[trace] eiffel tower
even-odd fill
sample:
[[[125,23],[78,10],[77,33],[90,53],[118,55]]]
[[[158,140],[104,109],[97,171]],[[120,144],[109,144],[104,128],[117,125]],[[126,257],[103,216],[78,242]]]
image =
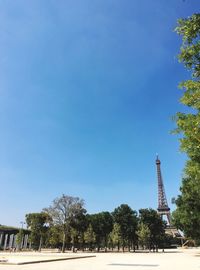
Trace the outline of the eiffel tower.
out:
[[[182,238],[181,234],[180,233],[171,223],[171,218],[170,209],[168,205],[164,187],[163,179],[162,178],[161,169],[160,167],[161,163],[157,154],[156,163],[157,170],[158,188],[158,206],[157,210],[159,215],[163,218],[163,216],[166,216],[168,222],[167,226],[165,230],[165,233],[174,236],[172,237]]]
[[[157,170],[158,188],[158,207],[157,209],[158,213],[161,217],[165,216],[167,217],[168,225],[171,226],[170,209],[168,205],[166,196],[163,181],[161,171],[160,165],[161,163],[157,155],[156,162]]]

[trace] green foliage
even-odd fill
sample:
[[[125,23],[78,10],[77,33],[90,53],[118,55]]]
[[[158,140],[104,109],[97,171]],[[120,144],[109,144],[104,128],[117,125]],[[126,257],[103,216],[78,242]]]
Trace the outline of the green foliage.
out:
[[[184,91],[181,99],[181,103],[188,107],[191,110],[187,113],[177,113],[176,118],[177,127],[176,132],[182,135],[180,139],[180,149],[187,154],[189,158],[186,164],[181,189],[181,194],[176,201],[177,209],[173,214],[173,221],[179,228],[183,230],[188,237],[192,237],[197,240],[200,239],[200,196],[200,14],[195,14],[186,19],[179,19],[176,31],[181,36],[183,41],[179,57],[179,61],[183,63],[186,68],[191,72],[191,79],[181,83],[180,86]]]
[[[150,208],[151,209],[140,209],[139,211],[140,223],[145,225],[149,228],[150,232],[150,245],[153,247],[157,247],[162,243],[165,232],[165,223],[161,218],[156,211]]]
[[[31,213],[26,215],[26,222],[28,227],[31,231],[30,238],[32,245],[33,248],[36,249],[41,249],[42,242],[44,243],[47,238],[47,233],[49,225],[50,221],[51,223],[51,219],[50,216],[46,213],[42,212],[40,213]]]
[[[108,237],[113,227],[113,220],[112,215],[108,212],[101,212],[96,214],[90,215],[90,220],[91,224],[96,236],[96,242],[99,250],[100,246],[108,248],[107,247]]]
[[[19,228],[15,227],[8,226],[4,225],[0,225],[0,230],[9,231],[19,231]]]
[[[65,250],[65,246],[67,241],[70,237],[70,231],[72,231],[72,229],[80,230],[81,232],[81,225],[83,221],[86,210],[83,208],[84,202],[83,200],[77,197],[74,197],[63,194],[61,197],[55,199],[50,207],[44,209],[45,212],[51,217],[53,224],[53,225],[57,225],[60,227],[62,234],[62,252],[66,251]]]
[[[92,249],[92,247],[96,240],[96,236],[94,232],[91,224],[90,223],[87,229],[84,234],[84,240],[86,244],[88,244],[90,249]]]
[[[187,237],[191,237],[196,240],[200,240],[200,164],[190,160],[187,163],[185,170],[185,176],[182,183],[181,191],[181,195],[176,199],[177,208],[173,215],[173,221],[175,225],[179,228],[184,231],[184,232]]]
[[[84,232],[86,231],[88,224],[88,220],[86,214],[86,210],[83,208],[79,211],[73,221],[72,220],[70,224],[71,230],[71,234],[72,242],[74,246],[76,245],[83,244],[84,242]]]
[[[157,248],[159,244],[164,243],[165,238],[163,237],[165,224],[155,210],[151,209],[142,209],[138,212],[141,214],[137,218],[137,212],[132,210],[127,204],[123,204],[116,208],[112,214],[108,212],[102,212],[90,215],[85,213],[86,211],[83,207],[83,201],[77,198],[64,195],[60,198],[57,198],[50,207],[45,209],[46,212],[36,213],[31,213],[26,215],[26,220],[29,230],[21,230],[18,236],[19,249],[24,232],[29,233],[31,232],[30,236],[33,248],[40,250],[42,245],[45,247],[58,248],[63,250],[63,244],[69,249],[73,250],[80,249],[89,248],[90,250],[103,248],[107,252],[107,248],[118,249],[122,248],[124,252],[125,248],[136,250],[135,249],[138,245],[138,240],[141,245],[148,247],[151,246]],[[198,196],[199,192],[195,195]]]
[[[61,227],[58,225],[51,225],[48,232],[48,243],[50,246],[50,247],[54,248],[59,247],[59,249],[62,245],[62,236],[63,236]]]
[[[146,224],[142,223],[140,223],[138,229],[137,233],[139,242],[140,245],[144,247],[149,248],[150,246],[150,242],[151,232],[149,228]]]
[[[16,239],[17,249],[21,249],[22,241],[23,241],[24,233],[23,229],[20,229],[16,237]]]
[[[112,245],[112,247],[118,246],[116,247],[118,247],[118,251],[120,246],[120,245],[122,241],[121,232],[120,225],[118,223],[114,223],[112,232],[109,235],[110,244]]]
[[[200,43],[199,39],[200,33],[200,14],[194,14],[190,17],[185,19],[179,19],[178,21],[178,25],[175,30],[178,34],[182,36],[183,42],[181,47],[181,51],[179,55],[179,59],[185,66],[187,68],[192,71],[192,76],[196,78],[200,77],[200,64],[199,66],[200,58]]]
[[[123,204],[116,208],[113,213],[114,221],[114,222],[118,224],[120,228],[120,231],[122,239],[122,246],[124,251],[125,244],[126,245],[129,247],[135,243],[137,238],[136,232],[137,228],[137,224],[138,220],[137,219],[137,215],[136,211],[133,211],[127,204]]]

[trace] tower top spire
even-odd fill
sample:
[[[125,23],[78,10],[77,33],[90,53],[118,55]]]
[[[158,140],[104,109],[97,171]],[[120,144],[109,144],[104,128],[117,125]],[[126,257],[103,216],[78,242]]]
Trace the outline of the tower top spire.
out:
[[[160,162],[158,154],[156,154],[156,165],[161,164],[161,162]]]

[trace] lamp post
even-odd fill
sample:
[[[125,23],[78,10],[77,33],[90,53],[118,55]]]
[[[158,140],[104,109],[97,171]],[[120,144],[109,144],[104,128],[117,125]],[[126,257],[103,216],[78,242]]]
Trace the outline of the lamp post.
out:
[[[20,222],[21,226],[21,229],[23,229],[23,225],[27,224],[26,223],[22,221]]]

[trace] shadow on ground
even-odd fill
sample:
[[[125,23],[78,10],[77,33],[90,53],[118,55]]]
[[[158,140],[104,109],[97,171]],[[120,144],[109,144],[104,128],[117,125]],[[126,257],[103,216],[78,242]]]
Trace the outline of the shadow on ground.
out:
[[[169,254],[172,253],[170,254],[175,253],[181,253],[181,251],[177,250],[167,250],[156,252],[150,251],[152,252],[146,251],[140,251],[136,250],[138,251],[132,252],[133,251],[129,252],[134,254],[135,253],[147,254],[145,253],[156,254],[161,254],[161,253],[165,254],[165,253]]]
[[[145,267],[157,267],[160,265],[154,264],[127,264],[113,263],[114,264],[110,264],[108,265],[115,266],[135,266],[138,267],[136,266]]]

